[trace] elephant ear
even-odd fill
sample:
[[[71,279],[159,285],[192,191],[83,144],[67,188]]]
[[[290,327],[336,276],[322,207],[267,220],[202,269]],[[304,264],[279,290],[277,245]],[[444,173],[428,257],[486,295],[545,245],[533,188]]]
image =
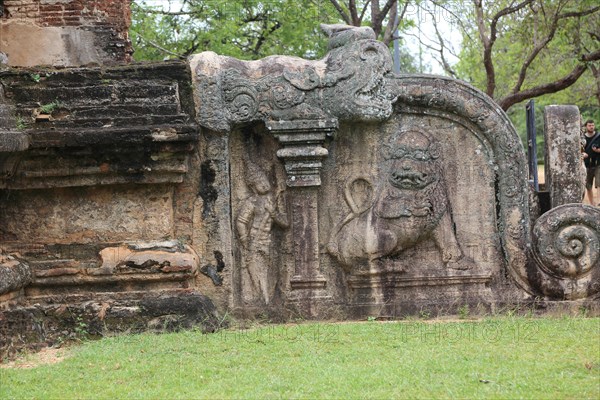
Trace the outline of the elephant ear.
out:
[[[286,80],[292,85],[298,89],[302,90],[307,91],[314,89],[319,85],[320,79],[314,68],[307,68],[300,72],[293,72],[286,69],[283,71],[283,75]]]
[[[345,199],[353,214],[358,215],[370,209],[374,203],[374,187],[370,179],[365,176],[358,176],[348,180],[348,181],[345,187]]]

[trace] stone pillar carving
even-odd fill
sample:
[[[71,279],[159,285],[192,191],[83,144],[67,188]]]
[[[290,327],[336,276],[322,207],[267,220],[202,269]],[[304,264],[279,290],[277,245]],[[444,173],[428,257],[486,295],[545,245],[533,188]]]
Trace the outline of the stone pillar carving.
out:
[[[292,225],[294,245],[294,262],[295,264],[294,273],[290,280],[290,285],[292,290],[306,289],[324,289],[327,283],[325,278],[320,271],[318,216],[317,187],[307,187],[302,189],[296,188],[289,191],[292,199]]]
[[[277,156],[283,161],[287,176],[286,183],[290,190],[290,201],[292,205],[292,230],[294,241],[294,272],[290,280],[291,290],[309,290],[308,296],[320,295],[312,290],[324,289],[327,283],[320,270],[318,216],[318,188],[321,184],[320,172],[322,167],[322,159],[328,156],[328,151],[322,146],[328,137],[332,137],[337,127],[337,119],[320,119],[318,120],[271,121],[266,122],[267,128],[278,140],[283,147],[277,151]]]
[[[266,126],[284,147],[277,151],[277,157],[283,160],[287,176],[287,186],[292,188],[297,187],[312,187],[321,185],[320,173],[322,166],[321,160],[328,156],[328,151],[322,146],[328,137],[332,137],[337,128],[337,119],[320,119],[318,120],[274,121],[267,121]]]

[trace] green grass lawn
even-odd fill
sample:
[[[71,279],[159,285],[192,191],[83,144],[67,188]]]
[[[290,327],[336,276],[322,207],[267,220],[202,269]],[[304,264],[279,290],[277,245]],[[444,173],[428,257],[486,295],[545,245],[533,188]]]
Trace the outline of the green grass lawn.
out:
[[[331,324],[321,323],[269,326],[248,330],[234,329],[206,335],[194,331],[160,335],[148,334],[107,338],[66,349],[67,357],[59,363],[26,369],[0,368],[0,398],[81,399],[147,398],[210,398],[326,398],[330,399],[447,398],[499,398],[600,399],[600,318],[514,318],[504,317],[475,321],[441,322],[424,321],[374,322]]]

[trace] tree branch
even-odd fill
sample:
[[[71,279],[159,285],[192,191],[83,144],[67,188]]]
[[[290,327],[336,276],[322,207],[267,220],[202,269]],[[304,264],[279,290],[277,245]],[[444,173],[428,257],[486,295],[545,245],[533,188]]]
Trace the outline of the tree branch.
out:
[[[493,98],[495,90],[495,71],[492,58],[492,47],[493,43],[487,35],[484,18],[482,0],[472,0],[475,8],[476,20],[480,38],[484,49],[483,54],[483,61],[486,74],[486,94]]]
[[[176,57],[180,59],[185,59],[186,57],[185,55],[176,53],[166,49],[153,41],[145,38],[142,36],[138,34],[138,36],[141,40],[160,51],[165,53]]]
[[[393,7],[390,11],[390,13],[386,27],[383,37],[383,41],[386,45],[386,46],[390,44],[391,39],[393,36],[393,26],[395,25],[397,14],[397,9]]]
[[[397,0],[387,0],[384,6],[380,10],[378,1],[372,1],[371,4],[372,5],[371,10],[372,27],[378,37],[381,32],[383,22],[386,17],[390,11],[391,7],[396,4]]]
[[[346,11],[345,11],[337,0],[330,0],[331,3],[337,11],[338,13],[342,18],[346,24],[351,25],[352,25],[352,21]]]
[[[539,54],[555,36],[558,26],[558,21],[562,19],[571,18],[577,18],[582,16],[589,15],[599,10],[600,10],[600,6],[592,9],[581,12],[572,12],[559,14],[559,10],[557,10],[550,26],[549,32],[543,40],[537,44],[524,62],[520,69],[517,82],[510,93],[515,94],[519,92],[525,80],[527,74],[527,70],[531,64]]]
[[[589,31],[587,32],[589,36],[597,41],[600,41],[600,32],[595,32]]]
[[[374,30],[376,37],[379,37],[380,31],[381,33],[382,20],[380,17],[380,13],[379,0],[374,0],[370,2],[371,8],[371,28]]]
[[[543,85],[540,85],[533,88],[516,93],[511,94],[499,100],[498,103],[503,110],[506,111],[513,105],[525,100],[540,96],[546,94],[555,93],[569,87],[574,84],[585,71],[587,68],[587,64],[579,64],[568,74],[562,78],[554,82]]]
[[[492,43],[496,40],[497,30],[497,25],[501,17],[511,14],[518,11],[533,2],[535,0],[526,0],[513,7],[507,7],[501,10],[493,16],[490,25],[490,39]]]
[[[470,33],[470,29],[466,29],[464,22],[463,23],[464,17],[458,14],[444,4],[439,2],[435,0],[430,0],[434,7],[438,7],[443,10],[447,12],[454,18],[454,22],[459,26],[461,30],[463,35],[472,40],[471,34]]]
[[[572,12],[566,13],[559,15],[559,19],[578,17],[586,16],[594,13],[600,10],[600,6],[598,6],[591,9],[580,12]]]
[[[349,9],[353,27],[354,26],[359,26],[361,25],[361,21],[359,20],[358,13],[356,6],[356,1],[354,0],[349,0]]]
[[[151,14],[163,15],[174,16],[184,16],[201,15],[201,12],[195,11],[177,11],[179,12],[171,11],[158,10],[154,9],[146,8],[139,6],[138,6],[144,13]]]
[[[440,32],[439,31],[437,23],[433,15],[432,16],[433,24],[435,31],[437,37],[439,42],[440,46],[439,52],[442,63],[442,65],[445,71],[450,75],[454,77],[458,77],[456,73],[452,68],[446,59],[444,55],[445,42]]]
[[[600,106],[600,68],[598,68],[593,64],[589,64],[590,68],[592,72],[593,77],[595,78],[596,84],[596,91],[595,96],[598,103]]]
[[[596,50],[596,51],[586,54],[582,55],[580,58],[581,61],[586,62],[591,62],[600,60],[600,50]]]
[[[362,21],[370,3],[371,3],[372,0],[367,0],[369,1],[366,1],[361,12],[360,17],[360,21]]]
[[[388,13],[393,5],[398,1],[396,0],[388,0],[382,9],[380,10],[381,20],[382,21]]]
[[[397,10],[398,9],[394,8],[390,10],[390,15],[383,39],[383,41],[387,46],[393,40],[395,40],[394,34],[397,30],[404,17],[410,1],[407,0],[404,5],[402,10],[399,16],[397,16]]]
[[[536,59],[539,54],[548,44],[553,38],[556,32],[558,25],[559,16],[558,9],[554,17],[550,26],[550,30],[546,36],[542,41],[537,43],[532,51],[523,63],[519,72],[518,78],[516,83],[511,92],[512,94],[519,92],[525,80],[527,73],[527,71],[532,62]]]

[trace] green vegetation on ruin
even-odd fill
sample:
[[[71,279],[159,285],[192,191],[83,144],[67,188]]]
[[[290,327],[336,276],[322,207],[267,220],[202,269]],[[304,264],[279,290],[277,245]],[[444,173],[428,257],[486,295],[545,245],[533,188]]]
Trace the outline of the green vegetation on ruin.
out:
[[[60,102],[58,101],[54,101],[54,102],[42,105],[39,109],[40,113],[45,114],[50,114],[55,110],[61,106]]]
[[[107,338],[64,349],[66,357],[58,363],[27,368],[0,368],[0,398],[76,398],[80,399],[127,398],[220,398],[523,398],[600,398],[600,319],[576,317],[538,318],[505,317],[478,320],[442,321],[421,320],[330,324],[326,323],[291,324],[244,329],[231,329],[208,335],[193,331],[160,335],[148,334]],[[30,355],[30,362],[35,363],[36,355]]]

